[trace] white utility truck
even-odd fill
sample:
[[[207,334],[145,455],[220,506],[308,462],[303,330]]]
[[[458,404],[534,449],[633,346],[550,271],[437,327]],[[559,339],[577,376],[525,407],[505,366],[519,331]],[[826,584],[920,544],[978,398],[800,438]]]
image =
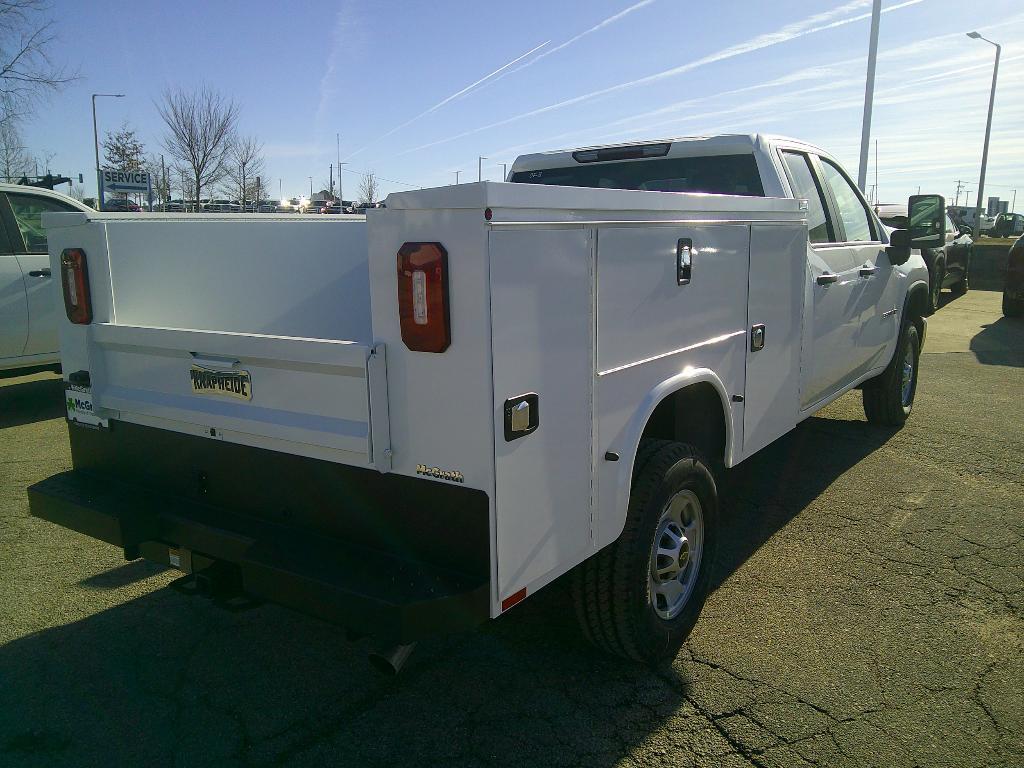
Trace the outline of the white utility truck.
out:
[[[504,183],[476,183],[397,194],[363,218],[71,213],[47,215],[52,268],[64,287],[60,337],[74,468],[29,488],[32,514],[183,570],[213,593],[271,600],[376,636],[396,668],[419,636],[467,627],[497,616],[570,570],[581,626],[599,647],[641,661],[673,656],[697,620],[709,587],[719,533],[718,490],[723,474],[841,394],[860,385],[869,420],[899,426],[913,405],[927,304],[928,272],[916,249],[943,241],[944,208],[939,196],[912,197],[910,230],[885,230],[838,163],[816,147],[790,140],[743,134],[521,156]]]

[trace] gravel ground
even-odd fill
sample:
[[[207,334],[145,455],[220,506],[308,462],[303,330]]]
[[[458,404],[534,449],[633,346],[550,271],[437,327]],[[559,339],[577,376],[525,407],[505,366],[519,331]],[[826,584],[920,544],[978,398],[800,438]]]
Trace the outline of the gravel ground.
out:
[[[27,516],[25,486],[70,466],[59,381],[51,373],[0,380],[0,765],[190,766],[433,765],[653,766],[979,766],[1024,764],[1024,628],[1021,605],[1024,552],[1024,324],[999,317],[999,294],[975,291],[944,306],[931,322],[915,412],[905,429],[895,433],[865,424],[858,392],[849,394],[725,477],[725,548],[704,616],[673,666],[654,671],[606,658],[583,644],[559,583],[478,631],[422,643],[399,678],[385,680],[366,664],[366,643],[348,643],[339,629],[272,606],[231,614],[166,588],[177,574],[147,563],[125,563],[115,549]]]

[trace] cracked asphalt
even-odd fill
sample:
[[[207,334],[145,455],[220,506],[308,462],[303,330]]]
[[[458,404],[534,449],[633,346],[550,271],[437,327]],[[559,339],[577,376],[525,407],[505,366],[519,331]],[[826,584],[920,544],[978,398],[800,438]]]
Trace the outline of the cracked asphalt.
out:
[[[478,631],[422,643],[400,677],[385,680],[366,663],[367,642],[348,643],[340,629],[269,605],[234,614],[166,588],[177,574],[143,562],[126,563],[108,546],[27,516],[25,486],[70,466],[59,381],[51,373],[0,380],[0,766],[285,766],[338,765],[747,766],[1019,766],[1024,764],[1024,629],[1021,606],[1024,544],[1024,323],[999,316],[999,293],[975,291],[942,307],[930,324],[914,415],[902,432],[874,428],[865,422],[858,392],[850,393],[724,477],[724,549],[704,615],[675,663],[658,671],[623,663],[588,648],[576,628],[563,585],[554,585]]]

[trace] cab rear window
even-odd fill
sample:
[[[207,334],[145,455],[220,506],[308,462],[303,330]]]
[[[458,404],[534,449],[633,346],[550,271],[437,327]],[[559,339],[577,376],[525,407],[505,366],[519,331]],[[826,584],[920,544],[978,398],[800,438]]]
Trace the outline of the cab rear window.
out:
[[[568,167],[516,172],[511,178],[511,182],[566,186],[655,191],[720,194],[750,196],[763,196],[764,192],[754,156],[750,154],[718,155],[597,163]]]

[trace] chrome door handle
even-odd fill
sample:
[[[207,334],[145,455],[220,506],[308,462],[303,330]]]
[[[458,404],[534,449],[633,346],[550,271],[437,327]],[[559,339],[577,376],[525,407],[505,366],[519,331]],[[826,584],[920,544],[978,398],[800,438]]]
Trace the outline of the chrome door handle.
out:
[[[818,285],[826,285],[838,282],[839,276],[832,273],[825,273],[816,277],[816,281]]]
[[[877,266],[871,265],[866,265],[859,268],[859,273],[860,277],[864,278],[868,278],[875,274],[878,270]]]

